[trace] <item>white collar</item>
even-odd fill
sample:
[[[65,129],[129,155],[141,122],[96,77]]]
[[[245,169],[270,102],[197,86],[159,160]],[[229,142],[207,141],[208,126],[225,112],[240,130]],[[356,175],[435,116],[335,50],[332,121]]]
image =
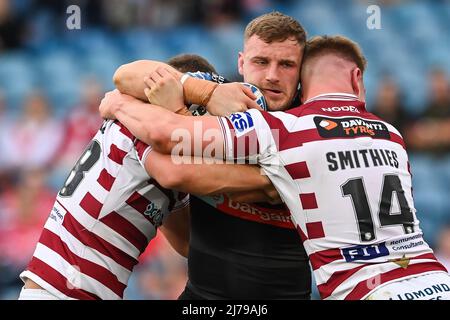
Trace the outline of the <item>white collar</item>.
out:
[[[324,93],[326,94],[321,94],[311,98],[304,102],[304,104],[314,101],[323,100],[342,100],[357,101],[358,97],[357,96],[353,94],[343,93]]]

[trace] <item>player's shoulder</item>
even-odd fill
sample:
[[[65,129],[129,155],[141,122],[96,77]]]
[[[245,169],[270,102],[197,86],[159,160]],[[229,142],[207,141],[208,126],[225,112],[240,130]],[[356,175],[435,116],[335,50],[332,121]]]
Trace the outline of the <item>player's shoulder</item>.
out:
[[[99,131],[103,134],[111,136],[115,138],[116,139],[120,139],[129,140],[134,142],[134,141],[138,139],[132,134],[130,130],[118,120],[113,120],[109,119],[111,120],[104,120]]]
[[[136,138],[122,123],[117,120],[105,120],[102,124],[94,139],[98,141],[102,146],[106,150],[110,150],[111,155],[119,154],[124,155],[130,153],[134,154],[136,152],[140,159],[146,152],[146,149],[148,149],[149,145]]]
[[[403,138],[402,135],[398,129],[393,125],[385,120],[374,114],[368,111],[363,115],[368,119],[377,123],[379,123],[385,127],[388,132],[393,133],[401,138]]]

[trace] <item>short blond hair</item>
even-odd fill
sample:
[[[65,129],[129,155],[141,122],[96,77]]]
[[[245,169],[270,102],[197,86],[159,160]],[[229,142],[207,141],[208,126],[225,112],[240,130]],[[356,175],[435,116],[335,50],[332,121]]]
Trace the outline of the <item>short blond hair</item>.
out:
[[[336,55],[344,59],[355,63],[364,74],[367,65],[367,61],[359,45],[355,42],[346,37],[340,35],[332,36],[323,35],[325,36],[316,36],[310,39],[306,43],[302,64],[305,65],[314,58],[330,54]]]
[[[251,21],[246,27],[244,35],[244,40],[246,41],[255,34],[262,40],[267,43],[270,43],[276,41],[282,42],[291,37],[295,38],[299,45],[304,46],[306,41],[306,32],[300,23],[293,18],[289,16],[276,11],[259,16]]]

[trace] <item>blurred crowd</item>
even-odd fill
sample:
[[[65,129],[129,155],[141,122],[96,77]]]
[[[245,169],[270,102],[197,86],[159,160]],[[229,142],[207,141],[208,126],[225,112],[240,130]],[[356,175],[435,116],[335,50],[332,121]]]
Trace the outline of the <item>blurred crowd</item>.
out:
[[[79,83],[78,101],[61,111],[41,86],[29,90],[14,107],[8,98],[9,91],[0,86],[0,275],[0,299],[16,299],[21,285],[18,275],[26,265],[31,256],[43,225],[53,204],[57,191],[88,142],[98,129],[102,120],[97,113],[99,103],[109,86],[94,74],[82,74]],[[374,91],[370,110],[399,129],[403,136],[410,154],[417,214],[425,232],[425,237],[445,265],[450,269],[450,144],[450,78],[448,70],[438,65],[429,66],[426,73],[420,75],[426,84],[426,97],[424,106],[411,112],[406,92],[394,73],[384,73],[372,87]],[[240,0],[194,0],[190,1],[172,0],[132,0],[128,1],[112,0],[13,0],[0,0],[0,57],[27,51],[30,44],[34,48],[45,41],[45,37],[59,32],[58,29],[42,31],[50,25],[66,18],[65,12],[68,5],[77,4],[83,9],[84,29],[90,26],[101,27],[114,38],[115,32],[137,26],[160,29],[186,24],[197,24],[214,27],[239,22],[244,24],[252,18],[275,7],[280,8],[289,7],[295,0]],[[163,237],[158,235],[141,258],[141,262],[134,272],[125,295],[127,299],[175,299],[184,287],[186,279],[186,261],[171,249]],[[384,5],[395,5],[400,1],[382,1]],[[194,53],[203,54],[201,49]],[[235,61],[233,55],[228,61]]]
[[[215,27],[235,22],[269,10],[274,1],[264,0],[245,0],[241,1],[229,0],[191,0],[187,1],[179,0],[133,0],[129,1],[115,0],[20,0],[14,1],[0,0],[0,36],[3,48],[14,48],[30,41],[30,37],[36,37],[40,35],[35,31],[40,31],[38,27],[45,20],[50,20],[53,25],[64,24],[66,16],[60,14],[66,12],[66,8],[70,5],[78,5],[85,14],[83,14],[83,23],[87,26],[94,27],[99,26],[107,28],[112,31],[118,31],[141,26],[153,28],[168,28],[185,24],[195,23]],[[286,3],[293,2],[293,0],[278,0],[277,3]],[[56,28],[53,32],[64,31]]]

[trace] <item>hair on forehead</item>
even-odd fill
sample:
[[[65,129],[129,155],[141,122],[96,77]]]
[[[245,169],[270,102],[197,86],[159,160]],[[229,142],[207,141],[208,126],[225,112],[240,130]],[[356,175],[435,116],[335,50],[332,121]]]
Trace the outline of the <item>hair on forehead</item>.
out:
[[[281,42],[289,38],[293,38],[298,42],[300,46],[304,46],[306,39],[306,32],[300,23],[293,18],[289,16],[276,11],[259,16],[252,20],[247,26],[244,35],[245,42],[254,35],[258,36],[262,40],[267,43],[277,41]]]

